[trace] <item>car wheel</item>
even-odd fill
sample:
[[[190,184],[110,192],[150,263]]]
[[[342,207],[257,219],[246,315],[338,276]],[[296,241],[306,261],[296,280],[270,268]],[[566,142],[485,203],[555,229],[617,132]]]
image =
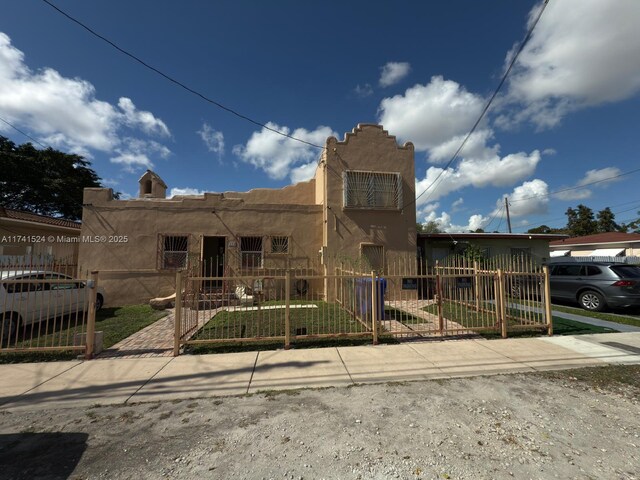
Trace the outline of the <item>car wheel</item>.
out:
[[[103,304],[103,298],[101,294],[97,294],[95,303],[95,307],[96,311],[100,310],[102,308]]]
[[[586,310],[593,311],[602,311],[606,307],[606,303],[602,295],[597,292],[593,291],[585,291],[579,294],[579,302],[580,306]]]
[[[15,337],[17,331],[18,319],[18,315],[11,313],[0,316],[2,319],[1,331],[2,341],[2,347],[9,345]]]

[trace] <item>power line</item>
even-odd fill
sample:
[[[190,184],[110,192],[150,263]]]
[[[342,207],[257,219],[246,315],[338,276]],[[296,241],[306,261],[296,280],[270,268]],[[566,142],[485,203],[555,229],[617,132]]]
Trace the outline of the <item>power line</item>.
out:
[[[174,84],[193,94],[209,103],[238,117],[246,121],[282,136],[301,143],[317,148],[324,149],[325,147],[313,143],[293,136],[268,126],[247,116],[240,113],[233,109],[222,104],[169,75],[121,47],[115,43],[64,11],[52,3],[48,0],[41,0],[67,18],[89,32],[96,37],[105,42],[123,54],[129,57],[140,64]]]
[[[595,181],[591,182],[578,186],[566,188],[550,192],[543,194],[534,195],[513,200],[509,200],[513,203],[536,198],[542,198],[563,192],[585,188],[592,185],[608,181],[617,178],[639,172],[640,168],[626,172],[616,175],[608,177]]]
[[[51,147],[47,147],[37,140],[21,130],[6,120],[0,117],[0,120],[15,130],[31,140],[41,146],[41,147],[46,149]]]
[[[484,117],[506,80],[521,53],[528,42],[546,7],[550,0],[545,0],[533,23],[531,25],[525,37],[519,46],[503,76],[497,87],[483,109],[480,115],[456,151],[436,178],[425,190],[412,201],[406,204],[403,209],[415,202],[432,187],[434,187],[426,198],[428,199],[435,190],[436,184],[442,176],[456,159]]]

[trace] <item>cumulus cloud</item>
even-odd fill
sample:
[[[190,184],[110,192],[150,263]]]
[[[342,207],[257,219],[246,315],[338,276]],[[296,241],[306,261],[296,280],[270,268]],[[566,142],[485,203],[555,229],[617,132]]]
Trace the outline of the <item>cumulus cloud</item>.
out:
[[[224,154],[225,148],[224,136],[222,132],[216,130],[206,123],[203,123],[202,128],[199,130],[197,132],[202,140],[205,144],[210,152],[217,153],[219,160],[222,156]]]
[[[119,147],[115,148],[116,157],[110,157],[110,162],[122,165],[124,170],[130,173],[143,169],[150,169],[154,166],[148,155],[155,155],[161,158],[165,159],[169,157],[171,153],[167,147],[157,142],[128,137],[125,137],[121,142]]]
[[[169,136],[170,134],[169,129],[163,121],[155,117],[151,112],[138,110],[130,98],[122,97],[118,100],[118,105],[124,115],[124,123],[131,127],[140,127],[145,133],[152,134],[156,134],[162,136]]]
[[[489,186],[508,186],[533,174],[541,157],[539,151],[535,150],[529,154],[522,152],[501,157],[497,155],[487,160],[463,159],[456,168],[443,169],[438,167],[428,167],[425,178],[416,182],[416,194],[421,196],[417,201],[418,205],[443,197],[452,192],[471,186],[478,188]]]
[[[91,158],[91,149],[118,154],[111,161],[127,166],[136,165],[146,166],[150,164],[147,153],[125,152],[126,147],[118,134],[123,127],[140,130],[144,133],[165,136],[171,135],[165,123],[150,112],[139,110],[127,96],[120,98],[117,106],[97,99],[94,85],[80,78],[66,78],[50,67],[33,72],[24,62],[24,53],[11,44],[11,39],[0,31],[0,110],[10,122],[24,127],[49,145],[86,156]]]
[[[520,55],[508,83],[507,101],[525,107],[513,113],[505,113],[497,120],[502,127],[514,122],[531,121],[541,129],[556,126],[567,113],[581,108],[624,100],[637,94],[640,90],[640,36],[637,32],[637,27],[640,22],[640,2],[633,0],[614,0],[607,2],[599,0],[565,0],[549,3],[529,42]],[[529,23],[537,13],[538,5],[530,12]],[[510,61],[512,50],[507,56],[506,62]]]
[[[395,84],[399,82],[409,74],[411,68],[409,62],[389,62],[382,67],[381,68],[381,75],[379,81],[380,86],[387,87]]]
[[[188,187],[183,188],[171,188],[169,195],[169,199],[176,196],[185,196],[196,195],[201,196],[205,192],[195,188]]]
[[[509,205],[509,212],[511,217],[520,217],[535,214],[543,214],[547,212],[549,202],[548,187],[547,183],[539,179],[528,181],[513,189],[511,193],[507,194]],[[499,214],[504,207],[504,195],[500,199],[496,200],[496,207],[491,216]]]
[[[488,223],[489,218],[479,214],[475,214],[469,217],[467,225],[457,225],[452,222],[452,218],[447,212],[443,212],[439,215],[434,211],[430,211],[424,218],[422,223],[434,222],[440,230],[450,233],[475,231],[478,229],[484,229],[484,226]]]
[[[454,137],[466,134],[480,115],[484,105],[483,98],[467,91],[455,81],[447,80],[440,76],[434,76],[427,85],[418,84],[406,90],[404,94],[383,99],[379,108],[379,121],[391,133],[397,136],[404,141],[411,141],[419,152],[435,148],[449,141]]]
[[[298,181],[310,172],[310,163],[318,158],[320,154],[320,149],[302,143],[278,134],[265,128],[252,134],[246,145],[235,145],[232,152],[243,161],[266,172],[271,179],[282,180],[288,176],[295,177]],[[323,145],[330,136],[339,136],[330,127],[320,126],[310,131],[303,128],[292,129],[269,122],[268,127],[316,145]]]
[[[146,154],[140,153],[134,153],[125,151],[114,157],[110,158],[111,163],[122,165],[126,172],[133,173],[142,168],[149,169],[153,168],[153,164]]]
[[[607,167],[600,169],[595,169],[587,171],[583,177],[577,181],[575,187],[562,187],[553,197],[563,200],[581,200],[592,197],[592,190],[585,187],[600,188],[605,187],[613,183],[621,180],[619,176],[622,173],[618,167]],[[586,188],[577,188],[582,186]]]

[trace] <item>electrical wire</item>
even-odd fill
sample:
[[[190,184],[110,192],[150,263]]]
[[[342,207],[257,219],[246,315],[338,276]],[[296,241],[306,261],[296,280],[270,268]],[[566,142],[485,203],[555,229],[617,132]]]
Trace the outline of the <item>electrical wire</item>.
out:
[[[414,203],[432,187],[432,191],[426,196],[427,200],[435,190],[435,186],[442,176],[456,159],[468,141],[471,136],[475,131],[496,97],[514,66],[520,54],[528,42],[546,7],[550,0],[545,0],[534,21],[531,25],[525,37],[519,46],[517,51],[513,56],[509,65],[502,77],[497,87],[483,109],[478,118],[456,151],[436,178],[425,190],[412,201],[406,204],[403,209]]]
[[[45,3],[61,14],[87,31],[96,37],[105,42],[118,51],[132,59],[146,68],[161,76],[170,82],[213,105],[234,115],[248,122],[282,136],[315,148],[324,149],[325,147],[313,143],[293,136],[268,126],[261,122],[255,120],[231,108],[224,105],[189,86],[157,68],[121,47],[115,43],[72,16],[55,5],[48,0],[41,0]]]
[[[3,118],[0,117],[0,120],[15,130],[31,140],[41,146],[41,147],[46,149],[51,147],[47,147],[37,140],[21,130]]]
[[[542,198],[563,192],[585,188],[592,185],[608,181],[628,175],[639,172],[640,168],[626,172],[616,175],[608,177],[595,181],[591,182],[578,186],[566,188],[550,192],[543,194],[533,195],[528,197],[524,197],[517,199],[511,200],[509,201],[513,203],[537,198]]]

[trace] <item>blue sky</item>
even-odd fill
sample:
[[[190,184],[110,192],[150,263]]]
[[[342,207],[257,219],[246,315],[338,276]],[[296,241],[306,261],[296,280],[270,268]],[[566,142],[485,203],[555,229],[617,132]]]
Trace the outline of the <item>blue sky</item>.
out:
[[[637,188],[640,164],[637,159],[640,97],[640,3],[635,0],[551,0],[499,97],[459,157],[441,176],[444,167],[498,84],[515,46],[522,40],[540,4],[535,1],[374,2],[220,1],[54,1],[58,7],[140,58],[202,94],[257,121],[321,146],[330,134],[341,139],[359,123],[380,123],[402,143],[409,140],[416,145],[416,185],[420,198],[417,205],[419,221],[433,220],[449,232],[478,228],[506,231],[502,198],[509,196],[513,228],[518,233],[537,225],[565,226],[565,210],[582,202],[596,211],[610,206],[619,222],[634,220],[640,204]],[[137,178],[148,168],[155,170],[176,194],[280,187],[307,178],[320,151],[266,131],[206,102],[148,70],[95,37],[39,0],[4,2],[0,28],[0,116],[44,144],[85,155],[106,184],[126,195],[137,195]],[[19,144],[30,140],[0,121],[0,133]]]

